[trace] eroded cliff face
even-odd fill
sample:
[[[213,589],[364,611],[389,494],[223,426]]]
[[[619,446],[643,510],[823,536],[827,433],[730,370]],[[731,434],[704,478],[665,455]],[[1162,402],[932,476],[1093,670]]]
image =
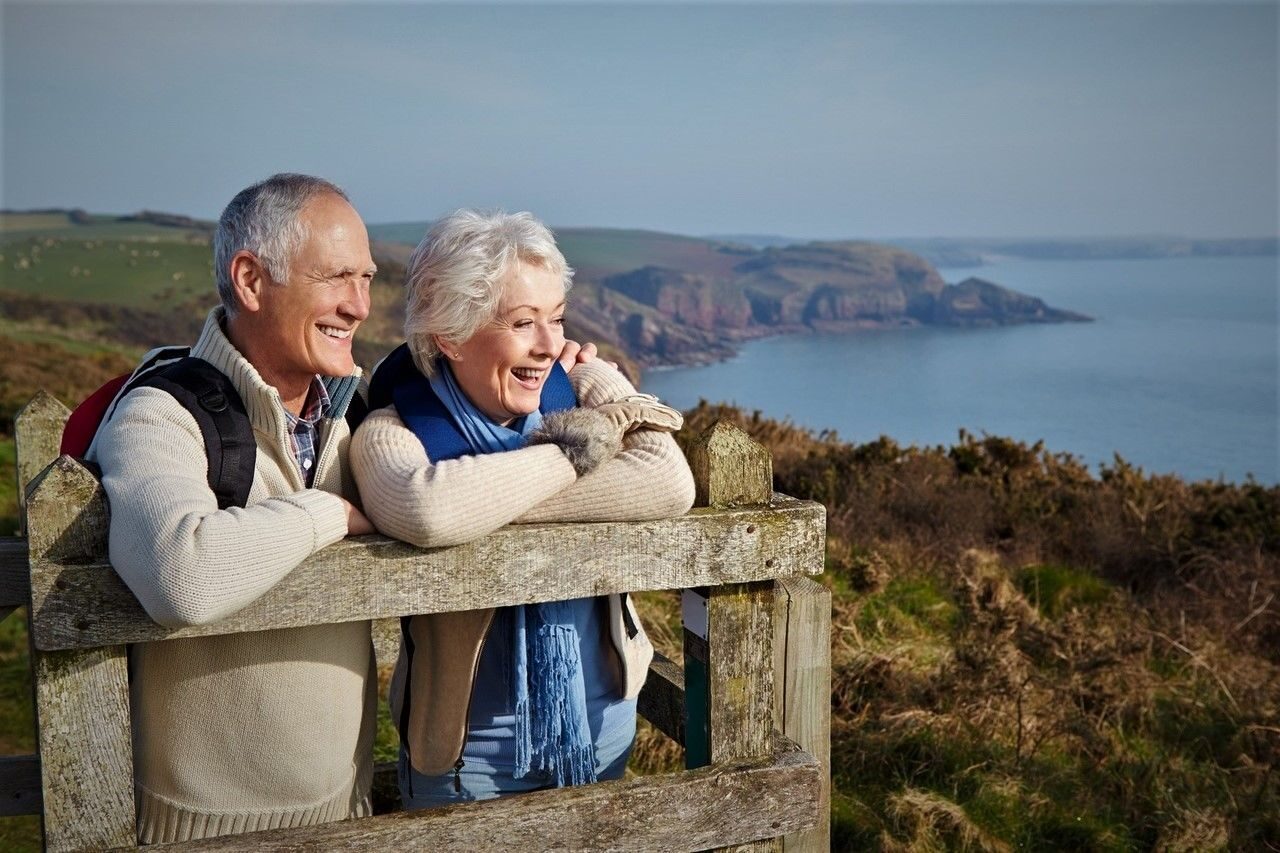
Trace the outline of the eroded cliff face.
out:
[[[1092,318],[1077,313],[1049,307],[1043,300],[1010,290],[983,279],[971,277],[956,285],[948,286],[935,300],[926,320],[934,324],[963,326],[1004,325],[1011,322],[1026,323],[1047,323],[1087,321]]]
[[[828,242],[733,253],[746,256],[727,270],[690,271],[654,265],[608,276],[588,286],[589,299],[576,290],[574,303],[588,325],[613,337],[642,364],[703,362],[726,357],[736,340],[786,332],[932,324],[955,325],[994,325],[1027,322],[1058,322],[1088,318],[1051,308],[1039,300],[975,278],[955,286],[946,284],[933,266],[916,254],[885,245],[862,242]]]

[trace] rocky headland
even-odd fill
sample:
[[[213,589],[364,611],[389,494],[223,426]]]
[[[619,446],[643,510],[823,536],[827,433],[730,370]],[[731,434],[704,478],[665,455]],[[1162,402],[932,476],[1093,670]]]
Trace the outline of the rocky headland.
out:
[[[706,363],[731,356],[738,341],[771,335],[813,331],[823,332],[924,325],[978,326],[1089,321],[1090,317],[1049,306],[1038,299],[976,277],[954,285],[946,283],[933,265],[915,253],[882,244],[851,242],[818,242],[757,250],[723,246],[720,254],[732,256],[733,263],[692,269],[656,264],[604,275],[581,277],[575,289],[570,318],[573,330],[582,336],[612,342],[641,365]]]

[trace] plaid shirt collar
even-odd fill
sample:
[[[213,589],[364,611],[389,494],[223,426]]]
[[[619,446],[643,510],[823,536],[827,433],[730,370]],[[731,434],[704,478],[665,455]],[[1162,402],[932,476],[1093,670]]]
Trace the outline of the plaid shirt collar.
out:
[[[316,463],[316,441],[319,421],[327,414],[331,407],[330,397],[322,381],[317,375],[312,381],[300,415],[295,415],[286,408],[284,412],[294,458],[304,482],[309,488],[313,482]]]

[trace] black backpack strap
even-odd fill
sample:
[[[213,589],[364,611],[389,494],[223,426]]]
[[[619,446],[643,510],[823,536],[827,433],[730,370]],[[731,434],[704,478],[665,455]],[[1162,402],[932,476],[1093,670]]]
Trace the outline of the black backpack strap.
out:
[[[358,390],[352,394],[347,407],[344,416],[349,427],[350,433],[354,435],[356,430],[365,418],[369,410],[368,405]]]
[[[244,403],[228,377],[203,359],[187,357],[145,376],[134,387],[155,387],[172,395],[196,420],[204,441],[208,465],[207,479],[221,509],[246,506],[255,471],[256,443]]]

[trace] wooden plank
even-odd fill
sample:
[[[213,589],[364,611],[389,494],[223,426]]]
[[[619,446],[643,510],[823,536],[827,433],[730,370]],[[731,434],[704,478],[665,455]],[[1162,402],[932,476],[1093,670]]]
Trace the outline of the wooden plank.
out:
[[[638,712],[659,730],[682,746],[685,742],[684,717],[685,694],[684,689],[684,673],[680,666],[659,653],[655,653],[647,678],[638,700]]]
[[[773,657],[773,581],[710,588],[708,599],[708,659],[707,663],[709,752],[713,764],[762,754],[768,747],[773,725],[774,690],[772,661]],[[766,851],[783,849],[781,837],[738,846],[741,851]]]
[[[666,589],[765,579],[815,571],[825,545],[823,506],[776,494],[768,507],[730,510],[696,510],[680,518],[647,522],[511,525],[477,541],[454,547],[422,550],[385,537],[372,536],[339,542],[315,554],[254,603],[216,624],[169,630],[152,622],[101,556],[83,563],[33,567],[31,582],[36,614],[34,641],[38,648],[52,650],[222,634],[528,603],[628,591]]]
[[[772,666],[773,624],[772,620],[773,582],[766,581],[752,584],[734,585],[709,590],[708,617],[709,731],[712,763],[739,759],[766,753],[773,725],[774,685]]]
[[[687,696],[688,744],[686,760],[689,765],[707,760],[714,764],[762,755],[768,747],[773,726],[773,582],[767,581],[712,587],[685,595]],[[696,504],[719,508],[768,504],[771,494],[771,460],[767,451],[739,428],[721,420],[696,440],[688,453],[696,487]],[[740,849],[758,851],[782,849],[780,837],[748,844]],[[807,553],[813,564],[821,572],[821,558]]]
[[[769,502],[772,491],[771,458],[767,450],[739,428],[727,421],[717,421],[693,443],[687,456],[695,482],[695,505],[721,508],[763,505]]]
[[[808,578],[789,578],[776,581],[774,621],[775,691],[774,727],[816,758],[822,771],[819,823],[812,829],[784,838],[784,849],[789,853],[822,853],[830,849],[830,725],[831,691],[831,593],[826,587]]]
[[[35,755],[0,755],[0,817],[41,814],[41,783],[39,758]]]
[[[135,844],[136,837],[126,649],[118,645],[84,651],[32,652],[43,802],[44,847],[50,851],[88,850]],[[63,456],[43,471],[32,485],[27,506],[30,555],[33,572],[101,555],[105,551],[108,525],[105,494],[96,478],[75,460]],[[35,606],[32,619],[39,620],[39,606]]]
[[[172,845],[184,851],[254,850],[259,851],[340,850],[346,851],[507,849],[525,851],[563,850],[684,851],[744,843],[774,834],[799,831],[817,821],[816,804],[820,782],[816,761],[780,737],[767,756],[685,772],[600,783],[575,788],[541,791],[496,800],[333,823],[311,828],[277,830]]]
[[[30,586],[27,543],[25,538],[11,537],[0,537],[0,610],[24,606],[28,603]]]
[[[62,430],[70,413],[66,406],[42,389],[14,418],[14,434],[15,440],[20,530],[25,533],[26,529],[23,510],[26,504],[25,492],[28,486],[45,467],[58,457]]]
[[[0,537],[0,623],[16,609],[29,603],[29,592],[30,588],[27,543],[25,538],[11,537]]]

